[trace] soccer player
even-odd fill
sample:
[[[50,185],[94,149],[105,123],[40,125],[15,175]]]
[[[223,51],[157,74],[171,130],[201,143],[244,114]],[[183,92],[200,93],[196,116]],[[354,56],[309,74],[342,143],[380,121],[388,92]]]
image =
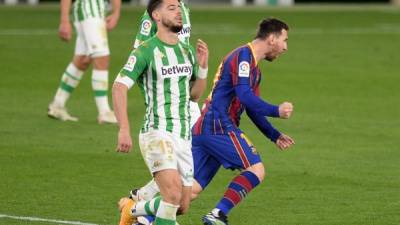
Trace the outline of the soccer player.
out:
[[[157,27],[155,22],[151,18],[146,10],[142,16],[138,33],[136,35],[133,47],[134,49],[138,48],[140,44],[147,40],[155,35],[157,31]],[[178,37],[180,41],[185,43],[190,44],[189,40],[191,31],[190,10],[187,6],[183,1],[179,1],[180,3],[181,13],[183,25],[182,30],[178,32]],[[155,194],[159,193],[159,189],[157,185],[153,179],[143,187],[136,189],[136,188],[131,191],[134,192],[130,195],[135,197],[134,200],[149,200],[154,197]],[[192,127],[200,116],[200,111],[198,103],[190,100],[190,123]],[[143,218],[139,217],[138,219],[141,223],[145,224],[149,224],[152,219],[151,217]]]
[[[146,11],[156,23],[158,29],[156,35],[143,43],[132,52],[127,62],[115,80],[113,87],[113,96],[114,106],[119,125],[118,142],[117,151],[122,152],[129,152],[132,145],[127,110],[127,91],[134,83],[138,83],[144,95],[146,108],[145,120],[139,136],[139,143],[142,155],[160,190],[161,196],[147,201],[136,202],[128,198],[122,198],[119,203],[121,214],[120,225],[130,225],[136,221],[136,217],[144,215],[155,215],[155,225],[171,225],[176,223],[176,213],[179,207],[188,207],[193,179],[193,160],[191,152],[191,131],[189,109],[189,99],[196,100],[202,95],[206,86],[206,82],[208,63],[208,49],[206,43],[199,40],[195,51],[191,46],[179,41],[177,33],[182,29],[182,19],[180,5],[178,0],[150,0]],[[196,79],[190,88],[189,82],[192,78]]]
[[[139,31],[136,35],[133,47],[135,50],[142,43],[155,35],[157,31],[157,27],[155,22],[151,18],[146,10],[143,15],[141,19],[140,28],[139,26]],[[182,20],[183,25],[182,26],[182,30],[178,32],[178,37],[180,41],[185,43],[189,45],[191,43],[189,42],[191,31],[190,10],[184,2],[180,0],[179,2],[180,4]],[[195,123],[200,115],[200,110],[198,105],[195,101],[190,101],[190,105],[191,125]]]
[[[195,177],[196,182],[193,188],[193,194],[197,195],[208,185],[221,166],[227,169],[240,169],[241,174],[233,178],[224,195],[213,210],[202,218],[204,225],[220,224],[227,225],[227,216],[231,209],[243,200],[251,190],[263,181],[265,175],[264,166],[256,149],[239,127],[240,117],[244,110],[252,121],[263,134],[276,144],[279,149],[286,149],[294,144],[294,139],[276,130],[269,122],[266,117],[277,117],[285,119],[290,118],[293,108],[292,104],[288,102],[277,105],[270,104],[260,98],[260,83],[262,76],[258,64],[262,60],[272,61],[287,50],[288,32],[289,28],[287,24],[277,19],[270,18],[262,20],[259,25],[256,37],[251,42],[236,49],[226,56],[220,66],[214,81],[214,85],[210,95],[206,101],[201,116],[193,127],[193,133],[192,150],[194,159]]]
[[[74,25],[77,33],[77,37],[75,47],[75,52],[72,61],[67,67],[62,76],[60,84],[52,102],[48,105],[48,116],[63,121],[77,121],[78,118],[71,116],[68,112],[65,106],[67,101],[74,90],[78,86],[83,74],[91,64],[93,65],[92,76],[92,86],[98,111],[98,115],[97,119],[99,123],[117,123],[114,113],[110,108],[108,100],[108,85],[109,49],[107,36],[107,32],[113,29],[117,24],[120,14],[120,10],[121,0],[111,0],[112,4],[112,12],[109,16],[105,16],[105,0],[76,0],[72,10]],[[69,13],[71,6],[71,0],[61,0],[61,15],[59,29],[59,36],[63,41],[70,42],[72,35],[72,31]]]

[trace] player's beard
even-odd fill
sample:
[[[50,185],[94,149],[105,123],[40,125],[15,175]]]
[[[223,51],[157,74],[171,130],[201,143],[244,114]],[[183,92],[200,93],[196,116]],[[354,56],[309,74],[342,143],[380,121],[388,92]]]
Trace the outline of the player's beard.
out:
[[[277,58],[272,56],[268,55],[270,56],[265,56],[264,59],[270,62],[271,62],[275,59]]]
[[[163,20],[162,22],[165,27],[168,27],[171,32],[177,33],[181,31],[183,27],[183,25],[181,24],[175,24],[170,20]]]

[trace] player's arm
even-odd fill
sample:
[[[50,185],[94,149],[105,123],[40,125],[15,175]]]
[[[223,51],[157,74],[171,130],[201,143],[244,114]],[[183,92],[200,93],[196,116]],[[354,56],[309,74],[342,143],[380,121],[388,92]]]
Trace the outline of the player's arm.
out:
[[[279,149],[284,150],[288,148],[295,143],[293,139],[289,136],[285,134],[281,133],[273,127],[265,117],[260,115],[253,111],[246,108],[246,112],[249,117],[252,121],[263,134],[273,142],[274,142]]]
[[[199,39],[198,39],[197,43],[196,52],[197,61],[198,65],[198,69],[195,74],[196,78],[192,86],[190,96],[191,96],[191,100],[197,102],[203,94],[206,88],[207,84],[208,62],[209,53],[207,44],[203,41]]]
[[[268,121],[266,117],[260,114],[255,110],[249,109],[251,108],[246,108],[246,112],[249,117],[251,120],[263,134],[273,142],[276,143],[276,142],[281,134],[278,130],[274,128],[270,122]]]
[[[143,72],[147,67],[147,60],[143,55],[136,51],[133,51],[128,60],[128,61],[118,75],[114,82],[112,90],[113,104],[115,113],[118,123],[119,127],[118,140],[117,151],[126,153],[129,152],[132,146],[132,138],[131,140],[129,121],[127,109],[127,94],[128,90],[132,87],[137,79]]]
[[[279,117],[279,107],[275,105],[270,104],[267,102],[263,101],[260,97],[256,95],[254,89],[253,91],[250,85],[250,77],[251,70],[252,54],[249,49],[245,49],[240,52],[236,62],[233,67],[230,68],[231,73],[232,81],[236,95],[239,99],[241,103],[247,108],[262,116]]]
[[[107,15],[106,22],[106,26],[108,31],[112,30],[117,24],[120,16],[121,0],[111,0],[112,9],[112,13],[108,16]]]
[[[135,40],[133,45],[133,49],[135,49],[139,47],[142,43],[152,37],[157,31],[156,25],[152,20],[150,16],[148,14],[146,10],[141,19],[140,26],[138,30],[138,32],[135,37]]]
[[[240,84],[235,87],[235,91],[241,103],[247,108],[249,108],[255,111],[261,115],[271,117],[278,117],[284,119],[288,119],[291,115],[293,111],[293,107],[292,103],[288,102],[284,102],[279,105],[274,105],[267,102],[263,100],[252,91],[249,85],[245,84]]]
[[[113,105],[115,114],[118,121],[119,127],[118,140],[117,151],[124,152],[129,152],[132,146],[132,140],[130,134],[130,129],[128,116],[127,109],[127,97],[128,87],[124,84],[119,82],[115,82],[112,89]]]
[[[69,13],[71,6],[71,0],[61,0],[60,3],[60,19],[59,30],[58,34],[60,38],[64,41],[68,42],[71,38],[72,34],[72,27],[69,18]]]
[[[241,103],[242,104],[247,108],[249,108],[262,116],[276,117],[280,117],[279,108],[279,106],[271,104],[263,100],[259,97],[255,95],[251,88],[249,84],[238,84],[235,88],[236,95],[237,95]]]

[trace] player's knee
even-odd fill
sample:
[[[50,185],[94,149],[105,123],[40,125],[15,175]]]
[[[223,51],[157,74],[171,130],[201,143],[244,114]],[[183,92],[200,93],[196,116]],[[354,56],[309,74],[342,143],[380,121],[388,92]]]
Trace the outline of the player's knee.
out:
[[[202,186],[201,188],[200,184],[195,181],[193,184],[192,189],[191,196],[191,200],[193,200],[197,198],[201,192],[202,190]]]
[[[93,58],[93,65],[94,69],[101,70],[107,70],[109,66],[109,56],[103,56],[101,57]]]
[[[75,56],[73,60],[73,63],[79,70],[84,71],[90,66],[91,62],[91,61],[90,57],[86,56]]]
[[[253,165],[247,169],[245,169],[255,174],[258,178],[261,183],[264,180],[265,176],[265,168],[263,164],[262,163],[258,163],[254,165]]]
[[[194,200],[198,197],[199,193],[192,192],[191,195],[191,200]]]

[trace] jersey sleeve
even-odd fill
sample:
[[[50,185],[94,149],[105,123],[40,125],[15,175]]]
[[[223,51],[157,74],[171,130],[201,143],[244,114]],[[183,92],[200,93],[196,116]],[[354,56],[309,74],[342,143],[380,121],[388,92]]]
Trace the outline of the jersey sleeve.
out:
[[[133,47],[135,49],[139,47],[143,42],[154,36],[157,31],[157,26],[148,14],[146,10],[141,19],[140,26],[136,35]]]
[[[267,118],[263,116],[258,114],[258,113],[249,109],[247,109],[246,112],[249,117],[252,121],[263,134],[273,142],[277,142],[276,141],[279,137],[281,134],[280,132],[273,127],[267,119]]]
[[[259,97],[258,90],[252,90],[250,83],[250,79],[252,54],[249,49],[244,49],[238,54],[237,58],[233,59],[230,64],[231,70],[232,83],[236,94],[240,101],[246,108],[259,114],[263,116],[279,117],[279,107],[275,105],[270,104]]]
[[[116,82],[125,84],[128,88],[131,88],[139,77],[147,70],[149,62],[145,54],[144,48],[140,47],[137,49],[133,50],[124,66],[120,71],[115,81]]]

